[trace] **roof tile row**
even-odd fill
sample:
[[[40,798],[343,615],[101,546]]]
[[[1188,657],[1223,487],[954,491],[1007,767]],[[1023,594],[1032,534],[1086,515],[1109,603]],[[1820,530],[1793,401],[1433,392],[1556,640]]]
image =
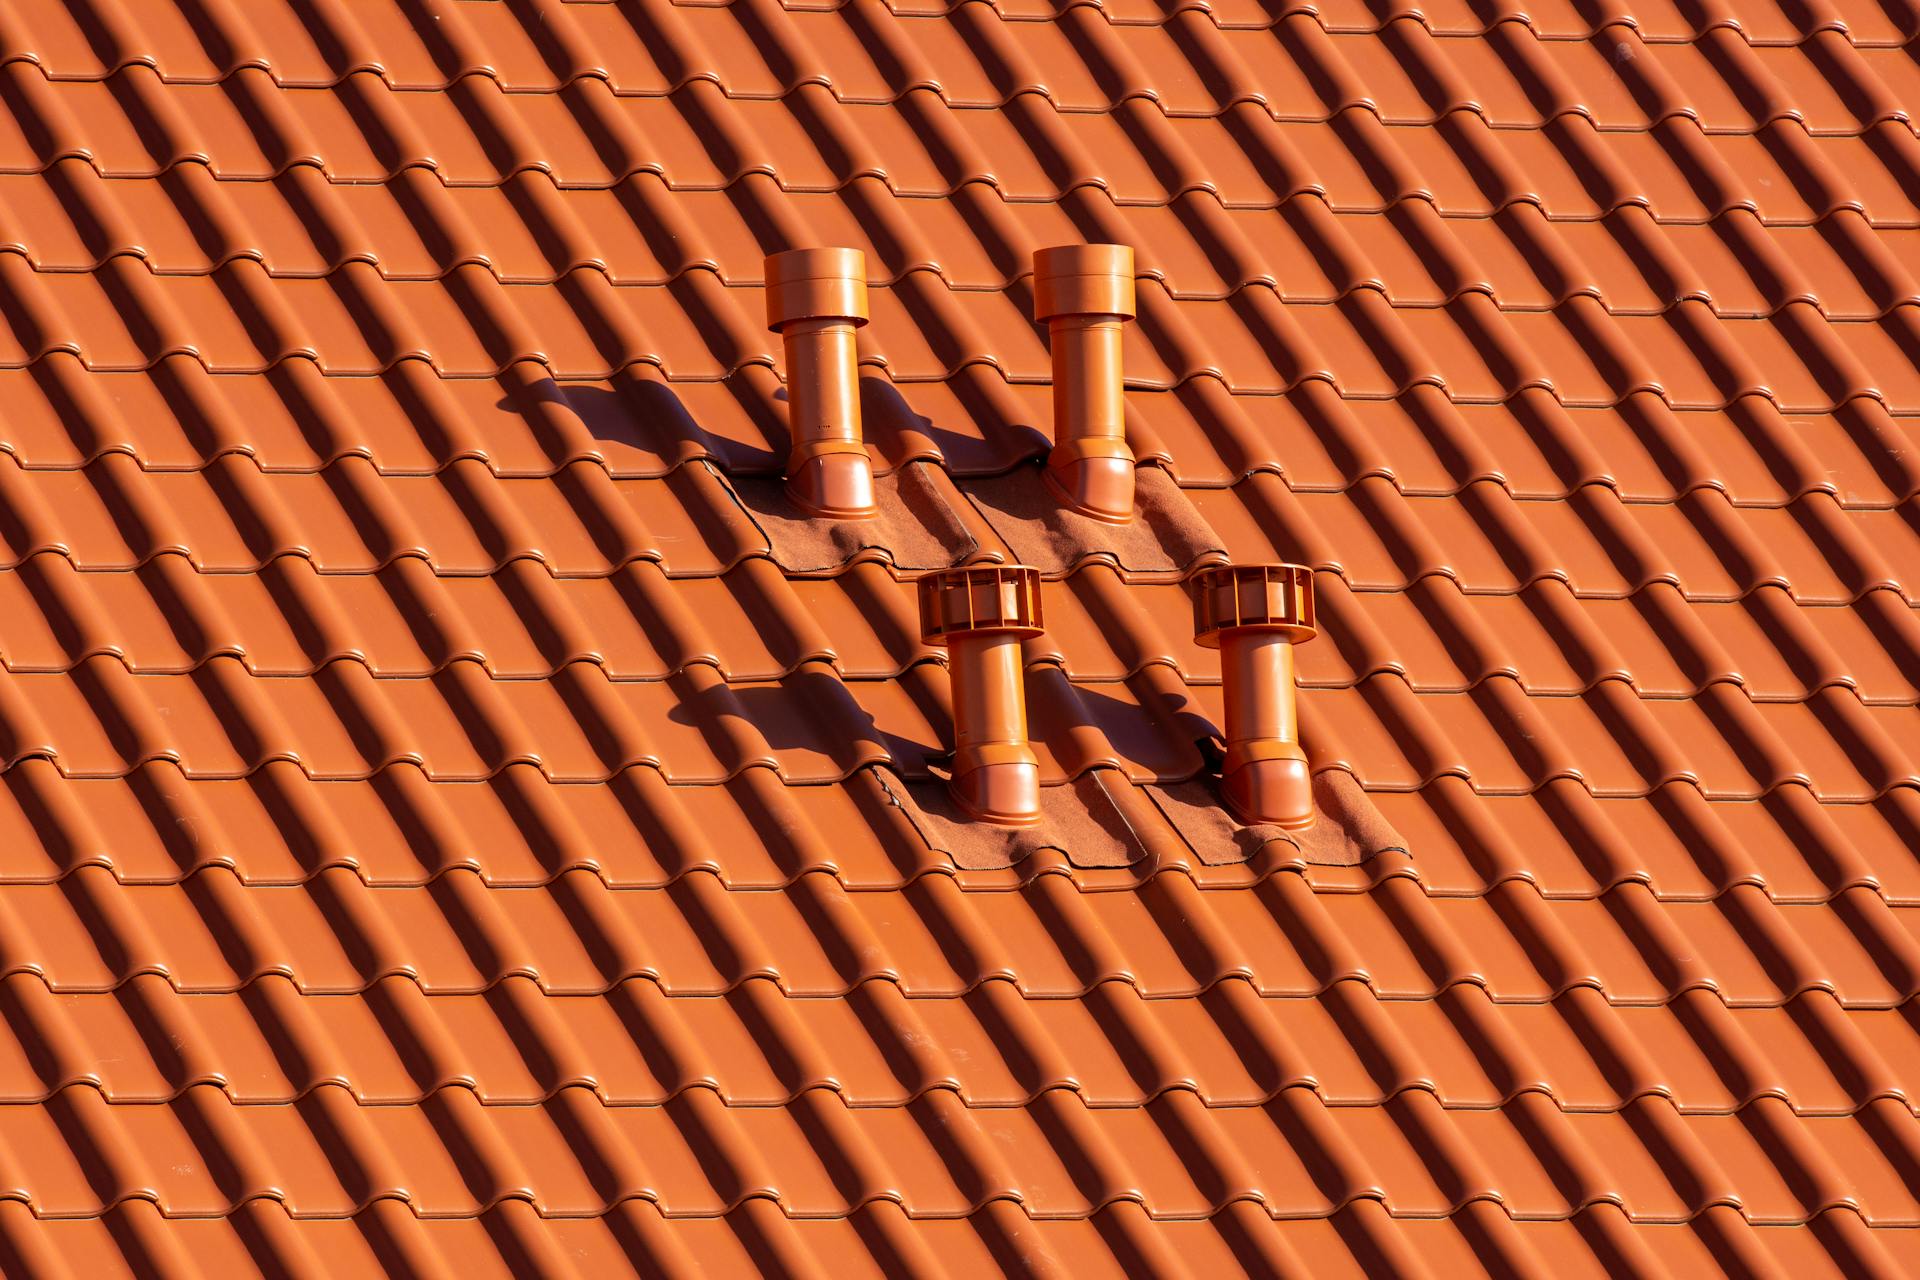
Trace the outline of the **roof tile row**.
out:
[[[1100,1277],[1140,1273],[1199,1276],[1258,1265],[1279,1274],[1356,1277],[1385,1272],[1411,1276],[1473,1274],[1493,1248],[1501,1265],[1553,1262],[1558,1275],[1597,1280],[1624,1259],[1708,1274],[1731,1256],[1821,1279],[1876,1267],[1888,1275],[1913,1261],[1913,1242],[1897,1231],[1869,1232],[1849,1210],[1827,1211],[1806,1227],[1749,1226],[1731,1206],[1719,1206],[1687,1225],[1630,1224],[1615,1206],[1600,1203],[1565,1221],[1515,1220],[1489,1202],[1476,1202],[1455,1219],[1392,1219],[1376,1199],[1357,1200],[1329,1217],[1275,1222],[1254,1203],[1240,1200],[1210,1219],[1150,1221],[1138,1205],[1122,1200],[1085,1219],[1035,1219],[1011,1202],[996,1201],[967,1218],[910,1220],[894,1203],[879,1200],[844,1218],[788,1219],[768,1199],[750,1199],[728,1214],[711,1218],[667,1218],[648,1200],[627,1200],[602,1217],[544,1220],[522,1201],[508,1200],[478,1218],[420,1219],[396,1200],[381,1200],[350,1219],[294,1219],[276,1201],[253,1200],[231,1218],[164,1220],[147,1200],[128,1200],[102,1218],[35,1220],[16,1202],[0,1200],[0,1244],[40,1271],[67,1263],[99,1277],[202,1266],[229,1274],[265,1268],[364,1271],[443,1266],[465,1276],[504,1277],[535,1268],[548,1275],[594,1275],[641,1268],[672,1276],[780,1271],[792,1275],[969,1275],[1016,1269]]]
[[[38,757],[9,769],[0,799],[1,873],[9,883],[47,883],[83,867],[101,867],[126,882],[174,882],[206,866],[227,866],[249,883],[299,883],[326,869],[345,869],[375,884],[422,884],[454,867],[469,868],[493,885],[532,886],[577,869],[617,886],[663,886],[696,871],[741,889],[777,888],[822,871],[854,890],[896,890],[928,875],[957,876],[967,887],[993,892],[1061,872],[1089,890],[1133,889],[1158,870],[1179,871],[1206,887],[1244,888],[1285,869],[1299,871],[1321,890],[1348,892],[1404,870],[1390,858],[1356,873],[1301,866],[1289,845],[1270,844],[1243,861],[1207,865],[1182,841],[1159,841],[1148,858],[1118,873],[1075,866],[1057,854],[1030,858],[1011,873],[960,872],[892,813],[882,790],[783,785],[770,769],[746,769],[722,787],[669,787],[656,769],[630,768],[606,787],[553,783],[529,765],[510,766],[484,783],[432,783],[413,765],[396,765],[362,782],[317,782],[289,764],[272,764],[242,780],[189,780],[170,762],[153,762],[117,779],[68,779]],[[1555,781],[1528,795],[1484,796],[1450,775],[1417,792],[1373,794],[1372,800],[1419,854],[1420,880],[1440,896],[1473,896],[1518,879],[1555,898],[1589,899],[1618,884],[1644,883],[1669,900],[1708,900],[1747,884],[1782,902],[1822,902],[1859,887],[1903,906],[1920,902],[1920,869],[1908,855],[1920,829],[1920,811],[1909,789],[1897,788],[1871,804],[1821,805],[1804,785],[1786,784],[1756,801],[1706,800],[1690,782],[1670,782],[1643,797],[1596,797],[1572,780]]]
[[[1894,413],[1920,413],[1920,379],[1907,352],[1920,349],[1920,305],[1901,305],[1877,321],[1831,321],[1808,303],[1793,303],[1772,319],[1717,317],[1700,301],[1683,301],[1661,315],[1613,315],[1584,295],[1546,312],[1501,310],[1483,294],[1469,293],[1445,308],[1395,307],[1369,289],[1334,304],[1286,304],[1266,287],[1251,286],[1227,301],[1175,301],[1148,284],[1126,348],[1131,380],[1146,389],[1167,389],[1200,376],[1217,377],[1237,394],[1274,395],[1318,379],[1355,398],[1391,398],[1429,384],[1457,403],[1498,403],[1542,389],[1567,406],[1610,407],[1651,392],[1674,409],[1722,409],[1747,396],[1765,397],[1787,413],[1824,413],[1855,397],[1873,397]],[[173,356],[190,355],[215,373],[264,373],[288,359],[312,359],[326,375],[370,377],[407,360],[424,360],[445,378],[492,378],[519,361],[538,362],[559,379],[600,379],[649,363],[674,380],[719,381],[749,364],[772,364],[772,344],[752,316],[762,291],[723,286],[708,272],[692,273],[670,286],[615,286],[596,270],[576,269],[557,286],[503,284],[480,266],[465,266],[439,281],[389,281],[361,262],[321,279],[271,279],[251,260],[236,260],[209,276],[160,276],[129,258],[114,258],[98,273],[33,272],[20,256],[0,253],[0,284],[8,289],[11,327],[0,340],[0,365],[16,367],[68,352],[93,371],[139,371]],[[896,288],[877,289],[863,359],[903,383],[946,380],[969,364],[986,363],[1013,381],[1044,381],[1046,352],[1007,294],[949,290],[921,272]],[[952,336],[936,345],[917,335],[908,317],[924,309],[941,315]],[[1695,336],[1707,341],[1685,362],[1668,355],[1657,373],[1645,354]],[[675,311],[691,324],[662,324]]]
[[[314,471],[348,456],[366,457],[382,475],[430,475],[469,457],[500,476],[550,476],[578,461],[593,461],[618,478],[665,476],[688,461],[710,457],[736,476],[779,471],[786,442],[777,382],[765,365],[749,364],[727,382],[664,382],[652,365],[634,365],[610,382],[556,382],[542,365],[523,361],[493,380],[438,378],[423,361],[402,360],[378,378],[325,378],[307,359],[288,360],[262,376],[211,374],[192,356],[171,356],[140,373],[90,373],[68,354],[50,354],[26,369],[0,370],[10,416],[4,451],[31,469],[65,470],[120,452],[149,470],[200,470],[229,455],[252,457],[267,471]],[[1891,507],[1920,491],[1920,466],[1904,446],[1906,426],[1873,398],[1854,398],[1828,416],[1786,418],[1763,396],[1742,397],[1723,412],[1675,410],[1642,393],[1606,410],[1564,406],[1530,393],[1499,405],[1454,404],[1418,385],[1395,400],[1346,400],[1315,379],[1282,397],[1233,396],[1214,378],[1198,378],[1171,392],[1131,393],[1127,432],[1136,452],[1188,483],[1216,488],[1258,471],[1284,474],[1297,494],[1347,490],[1377,475],[1408,495],[1450,495],[1488,479],[1522,499],[1565,499],[1587,484],[1613,488],[1629,503],[1672,502],[1696,489],[1720,489],[1737,506],[1778,506],[1812,493],[1830,493],[1846,508]],[[886,460],[937,459],[956,474],[997,472],[1046,452],[1044,385],[1010,384],[986,366],[972,364],[947,381],[897,387],[877,375],[863,378],[863,411],[872,445]],[[369,429],[392,413],[409,418],[405,434]]]
[[[436,281],[466,265],[482,265],[505,284],[552,284],[583,267],[601,271],[620,286],[662,286],[694,270],[714,270],[731,286],[763,283],[752,190],[674,192],[669,199],[699,225],[697,242],[649,237],[645,224],[668,193],[641,181],[617,189],[557,188],[547,176],[525,171],[494,187],[445,186],[426,170],[409,169],[381,184],[326,183],[303,168],[263,182],[218,182],[189,164],[160,177],[105,178],[80,160],[64,160],[39,173],[0,175],[0,241],[42,272],[95,272],[116,255],[137,256],[162,275],[206,275],[235,260],[257,259],[274,278],[320,278],[360,261],[394,281]],[[1309,194],[1268,209],[1207,207],[1194,197],[1117,210],[1138,250],[1139,272],[1180,300],[1225,298],[1250,284],[1266,284],[1288,302],[1331,303],[1361,288],[1379,291],[1398,307],[1440,307],[1468,290],[1489,293],[1506,311],[1547,310],[1578,294],[1594,295],[1614,315],[1658,314],[1684,299],[1703,299],[1718,316],[1770,316],[1791,302],[1810,299],[1833,321],[1872,320],[1920,295],[1900,260],[1920,231],[1883,226],[1868,240],[1853,212],[1751,236],[1736,209],[1706,223],[1648,222],[1636,205],[1593,220],[1552,222],[1562,262],[1528,261],[1533,234],[1521,212],[1444,218],[1437,229],[1412,212],[1333,212]],[[837,194],[803,193],[790,197],[793,214],[824,238],[861,247],[875,267],[875,285],[898,285],[916,271],[934,272],[956,291],[1000,292],[1027,278],[1029,266],[971,238],[964,211],[948,201],[875,192],[865,215]],[[1070,210],[1052,203],[1007,205],[1004,213],[1017,243],[1043,244],[1073,235]],[[337,211],[331,234],[317,236],[301,216],[315,200]],[[577,229],[610,221],[623,230],[585,240]],[[918,228],[904,244],[884,233],[902,222]],[[474,232],[512,218],[516,235]],[[67,219],[68,203],[89,210],[88,226]]]
[[[752,183],[775,193],[822,193],[867,183],[895,196],[968,199],[963,188],[979,183],[1011,201],[1058,201],[1087,186],[1105,191],[1120,205],[1164,205],[1189,192],[1208,192],[1229,208],[1270,209],[1303,192],[1319,193],[1339,212],[1378,213],[1417,199],[1449,217],[1486,217],[1525,201],[1560,219],[1592,219],[1633,204],[1666,221],[1703,222],[1732,210],[1750,209],[1765,222],[1806,225],[1851,208],[1874,224],[1913,227],[1920,212],[1897,175],[1912,166],[1911,128],[1891,120],[1856,136],[1809,135],[1798,123],[1772,123],[1756,134],[1706,134],[1693,122],[1671,118],[1642,133],[1601,133],[1581,117],[1562,116],[1540,130],[1496,130],[1448,116],[1444,128],[1461,132],[1460,153],[1432,159],[1417,143],[1435,127],[1387,125],[1357,107],[1326,123],[1279,122],[1247,105],[1213,118],[1171,117],[1135,100],[1113,115],[1061,113],[1030,95],[1014,100],[1018,110],[954,109],[925,93],[896,106],[844,105],[813,89],[779,102],[727,99],[704,81],[667,99],[615,98],[594,79],[556,95],[508,95],[465,80],[451,95],[478,95],[492,116],[481,127],[509,135],[487,143],[448,98],[425,94],[425,119],[371,76],[353,77],[339,90],[271,90],[282,118],[258,132],[222,88],[147,84],[150,110],[178,120],[181,143],[127,118],[109,82],[50,82],[24,63],[0,66],[0,92],[27,96],[19,115],[0,118],[0,174],[34,174],[76,158],[109,178],[152,178],[189,165],[224,181],[265,181],[299,169],[333,183],[385,182],[412,168],[432,169],[448,186],[497,186],[522,171],[542,171],[563,188],[660,184],[656,196]],[[357,131],[355,110],[407,122],[401,137],[381,142]],[[800,107],[811,102],[848,124],[836,146]],[[703,102],[750,118],[723,135],[697,107]],[[1129,133],[1159,133],[1160,158],[1134,152]],[[1049,134],[1057,155],[1037,156],[1021,142],[1023,132]],[[1103,159],[1117,148],[1132,161],[1117,168]],[[350,104],[340,97],[351,88],[370,101]],[[314,146],[324,136],[355,145]]]
[[[1382,1107],[1327,1107],[1305,1089],[1286,1090],[1261,1108],[1210,1108],[1182,1089],[1135,1108],[1096,1108],[1058,1090],[1023,1108],[970,1109],[942,1090],[898,1108],[852,1108],[829,1090],[806,1091],[786,1108],[726,1107],[710,1089],[689,1090],[663,1106],[604,1107],[588,1089],[564,1089],[541,1106],[483,1105],[464,1087],[437,1091],[416,1107],[363,1107],[338,1086],[322,1085],[289,1107],[237,1107],[219,1089],[198,1085],[167,1105],[116,1108],[88,1085],[64,1090],[43,1106],[0,1106],[0,1147],[39,1153],[5,1187],[51,1216],[95,1215],[130,1198],[158,1198],[183,1217],[222,1216],[269,1194],[296,1217],[353,1215],[380,1198],[401,1198],[421,1217],[473,1216],[513,1197],[547,1217],[599,1216],[626,1198],[648,1198],[667,1216],[721,1215],[776,1187],[790,1217],[843,1216],[872,1201],[894,1201],[911,1217],[958,1217],[1007,1199],[1037,1218],[1082,1217],[1125,1200],[1158,1217],[1206,1218],[1248,1199],[1276,1218],[1327,1217],[1359,1197],[1385,1199],[1408,1217],[1441,1216],[1495,1196],[1516,1219],[1564,1219],[1595,1203],[1613,1203],[1635,1219],[1679,1223],[1731,1202],[1754,1224],[1801,1224],[1836,1206],[1889,1226],[1920,1218],[1908,1175],[1920,1122],[1903,1107],[1877,1103],[1856,1117],[1796,1117],[1775,1099],[1761,1099],[1736,1116],[1677,1116],[1662,1100],[1636,1102],[1620,1113],[1562,1113],[1536,1093],[1494,1110],[1445,1110],[1423,1090],[1401,1094]],[[1641,1145],[1635,1130],[1653,1130],[1691,1168],[1679,1179]],[[219,1134],[229,1163],[210,1170],[197,1157],[199,1134]],[[1766,1158],[1784,1147],[1806,1163],[1791,1173]]]
[[[414,1105],[441,1089],[470,1088],[488,1105],[535,1106],[567,1088],[590,1088],[609,1106],[660,1106],[688,1090],[711,1089],[730,1107],[786,1107],[810,1090],[832,1090],[854,1107],[901,1107],[932,1091],[948,1091],[972,1108],[1030,1106],[1049,1090],[1071,1090],[1091,1107],[1137,1107],[1174,1090],[1190,1090],[1213,1107],[1260,1106],[1288,1088],[1309,1088],[1331,1107],[1379,1107],[1399,1092],[1428,1091],[1448,1110],[1493,1109],[1538,1092],[1567,1112],[1621,1112],[1640,1096],[1664,1096],[1685,1114],[1731,1114],[1772,1095],[1803,1115],[1851,1116],[1886,1096],[1891,1077],[1837,1072],[1821,1051],[1834,1008],[1823,993],[1716,1014],[1692,997],[1664,1005],[1604,1005],[1575,990],[1544,1004],[1505,1004],[1494,1014],[1478,987],[1452,987],[1434,1000],[1382,1000],[1357,979],[1335,982],[1315,997],[1261,995],[1246,979],[1225,979],[1194,1001],[1149,999],[1127,982],[1107,982],[1074,999],[1030,999],[1006,981],[986,981],[962,997],[908,999],[893,981],[865,982],[842,1001],[787,997],[771,979],[749,978],[724,996],[669,996],[654,981],[629,979],[602,996],[549,996],[526,976],[506,976],[484,994],[424,994],[412,977],[387,977],[352,995],[293,994],[288,978],[267,974],[236,993],[184,994],[150,972],[102,994],[56,995],[40,976],[17,973],[3,981],[9,1026],[0,1035],[0,1103],[41,1103],[68,1087],[95,1086],[114,1104],[168,1103],[193,1086],[216,1085],[238,1105],[288,1105],[324,1086],[346,1087],[362,1105]],[[1850,1011],[1847,1022],[1884,1064],[1916,1053],[1920,1034],[1898,1009]],[[1767,1043],[1774,1072],[1762,1078],[1731,1069],[1694,1035],[1702,1021],[1723,1023],[1732,1043]],[[1595,1061],[1593,1043],[1612,1043],[1607,1063]]]
[[[663,889],[612,889],[590,871],[566,871],[543,887],[491,888],[470,870],[450,869],[425,886],[369,886],[349,869],[324,870],[300,885],[249,885],[219,866],[173,884],[123,884],[101,867],[82,867],[58,882],[10,887],[5,973],[33,973],[62,995],[109,991],[149,973],[186,992],[234,992],[278,973],[309,994],[357,993],[398,974],[434,994],[485,992],[518,975],[557,995],[597,995],[641,977],[673,996],[716,996],[765,977],[792,997],[840,998],[882,980],[912,998],[953,998],[1005,980],[1032,999],[1079,997],[1107,982],[1127,982],[1150,1000],[1183,1000],[1243,978],[1265,996],[1310,997],[1354,979],[1387,1000],[1434,1000],[1464,985],[1483,989],[1497,1004],[1546,1004],[1581,989],[1611,1004],[1778,1007],[1818,991],[1844,1009],[1901,1009],[1920,991],[1920,909],[1889,904],[1870,888],[1850,888],[1827,903],[1776,902],[1747,885],[1707,901],[1662,901],[1637,882],[1581,899],[1547,899],[1534,887],[1507,881],[1476,897],[1428,897],[1403,867],[1363,892],[1315,891],[1297,871],[1275,872],[1247,888],[1202,889],[1180,871],[1146,876],[1128,893],[1079,888],[1068,874],[1039,874],[1017,889],[981,892],[945,875],[922,876],[900,891],[851,891],[832,875],[812,872],[775,891],[735,891],[707,871],[689,872]],[[1896,1075],[1869,1071],[1879,1088],[1904,1097]],[[1765,1076],[1743,1048],[1734,1057]]]
[[[363,780],[396,763],[416,764],[437,781],[478,781],[525,763],[556,782],[602,782],[637,766],[656,769],[674,785],[717,784],[749,768],[771,768],[789,783],[829,783],[879,763],[920,778],[941,755],[951,712],[943,668],[916,664],[892,680],[844,680],[821,661],[804,662],[779,680],[728,682],[709,664],[693,662],[665,680],[613,680],[597,662],[570,662],[543,679],[496,679],[476,660],[453,660],[430,677],[376,676],[359,660],[334,661],[303,677],[257,677],[232,657],[215,656],[188,674],[133,674],[118,657],[96,656],[62,671],[0,675],[1,755],[9,765],[44,757],[68,777],[119,778],[152,761],[174,761],[189,778],[239,778],[281,761],[316,779]],[[1920,781],[1910,745],[1919,711],[1912,703],[1864,703],[1852,689],[1827,685],[1800,702],[1759,702],[1731,683],[1708,684],[1694,699],[1644,698],[1622,680],[1603,680],[1577,696],[1530,696],[1516,679],[1494,674],[1463,693],[1415,693],[1397,673],[1304,693],[1301,712],[1315,769],[1349,769],[1374,790],[1416,790],[1444,776],[1461,776],[1480,794],[1524,794],[1569,778],[1597,795],[1644,796],[1671,781],[1690,781],[1711,798],[1753,800],[1783,785],[1806,785],[1828,803],[1865,803]],[[1075,683],[1053,662],[1027,669],[1035,743],[1044,784],[1053,786],[1098,768],[1118,769],[1137,782],[1182,781],[1203,769],[1203,744],[1222,720],[1219,685],[1188,685],[1166,667],[1149,663],[1125,680]]]
[[[282,88],[330,88],[355,71],[372,71],[396,89],[444,90],[467,76],[485,76],[511,92],[552,92],[586,76],[601,79],[622,95],[662,96],[697,80],[714,79],[734,98],[778,98],[809,84],[825,85],[842,101],[886,103],[915,88],[930,88],[955,106],[1000,107],[1018,93],[1040,93],[1065,109],[1106,113],[1130,97],[1147,97],[1174,115],[1216,114],[1237,101],[1257,101],[1279,118],[1322,118],[1330,107],[1362,104],[1399,123],[1427,123],[1450,109],[1471,109],[1508,128],[1542,121],[1541,99],[1574,101],[1605,128],[1643,127],[1674,105],[1649,108],[1642,85],[1684,86],[1687,108],[1713,130],[1742,130],[1783,115],[1806,120],[1817,131],[1858,130],[1864,89],[1878,105],[1912,97],[1920,81],[1899,51],[1808,20],[1804,9],[1789,44],[1764,44],[1747,25],[1704,25],[1683,42],[1644,29],[1638,15],[1615,14],[1577,39],[1552,38],[1532,15],[1506,14],[1468,38],[1436,38],[1434,15],[1404,8],[1365,32],[1338,30],[1339,17],[1304,6],[1269,6],[1270,24],[1238,28],[1195,6],[1147,24],[1117,22],[1095,5],[1069,6],[1055,22],[1023,21],[985,4],[959,4],[937,17],[904,17],[875,5],[809,12],[756,4],[727,8],[585,4],[532,11],[507,5],[440,5],[424,31],[393,10],[319,9],[312,24],[287,5],[207,16],[202,31],[176,10],[20,13],[2,57],[30,61],[54,80],[100,79],[129,66],[149,66],[170,83],[216,83],[257,67]],[[1183,41],[1216,39],[1232,71],[1214,82],[1169,80],[1146,71],[1184,58]],[[1645,40],[1653,70],[1610,75],[1611,49],[1623,40]],[[1310,69],[1315,60],[1346,68],[1362,88],[1317,82]],[[1436,110],[1431,94],[1450,80],[1472,82],[1475,92]],[[1534,40],[1539,50],[1517,56],[1514,43]],[[1853,82],[1834,76],[1836,61]]]
[[[441,576],[410,555],[371,573],[324,573],[304,554],[277,555],[255,571],[200,573],[180,554],[162,551],[132,571],[82,571],[64,554],[36,553],[0,579],[0,665],[13,672],[62,672],[98,654],[118,656],[135,674],[183,674],[230,655],[257,676],[309,676],[337,660],[361,660],[375,676],[423,678],[461,660],[480,662],[495,679],[543,679],[576,662],[596,662],[613,680],[663,680],[705,662],[731,682],[764,682],[822,661],[850,680],[890,679],[934,654],[917,636],[911,586],[871,561],[823,579],[784,579],[764,557],[748,557],[722,576],[667,578],[651,560],[633,561],[606,577],[555,577],[531,560],[518,559],[485,576]],[[1908,706],[1920,701],[1909,658],[1920,651],[1910,607],[1891,590],[1870,591],[1850,606],[1798,607],[1770,588],[1734,601],[1689,601],[1658,585],[1623,598],[1569,597],[1557,583],[1544,580],[1511,595],[1465,599],[1438,575],[1423,578],[1404,591],[1353,591],[1336,575],[1317,580],[1322,612],[1338,629],[1297,657],[1300,683],[1306,688],[1346,688],[1376,673],[1399,673],[1417,693],[1463,693],[1495,676],[1511,676],[1533,696],[1574,696],[1607,679],[1625,679],[1645,698],[1690,698],[1714,683],[1736,683],[1758,702],[1804,702],[1824,687],[1846,686],[1868,704]],[[1057,662],[1077,683],[1124,681],[1152,663],[1171,667],[1190,685],[1220,680],[1218,655],[1163,627],[1182,603],[1177,585],[1125,580],[1110,567],[1089,563],[1047,593],[1048,633],[1027,644],[1028,662]],[[1573,627],[1605,640],[1584,654],[1563,651],[1554,632]],[[1785,649],[1775,628],[1795,638]]]

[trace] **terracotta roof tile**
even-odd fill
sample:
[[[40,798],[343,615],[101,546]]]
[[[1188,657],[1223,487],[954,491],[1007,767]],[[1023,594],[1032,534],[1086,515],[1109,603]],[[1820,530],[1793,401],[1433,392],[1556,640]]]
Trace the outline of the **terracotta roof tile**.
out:
[[[614,1274],[1902,1274],[1920,1267],[1913,1011],[1920,998],[1920,626],[1915,620],[1920,325],[1911,3],[1740,4],[976,3],[271,3],[0,5],[0,1098],[0,1269],[25,1274]],[[1299,650],[1301,736],[1323,801],[1368,817],[1336,847],[1229,820],[1213,795],[1225,694],[1220,653],[1194,643],[1185,579],[1204,566],[1281,560],[1311,567],[1321,635]],[[1043,824],[981,856],[978,827],[936,814],[954,731],[947,659],[921,639],[913,579],[930,568],[1024,560],[1044,570],[1045,632],[1022,643]],[[872,311],[858,344],[865,430],[890,514],[853,536],[801,519],[777,496],[790,442],[779,344],[764,327],[767,254],[834,244],[865,253]],[[1091,240],[1135,248],[1139,316],[1125,336],[1126,427],[1146,516],[1120,531],[1057,517],[1032,467],[1054,443],[1047,339],[1033,323],[1032,251]]]

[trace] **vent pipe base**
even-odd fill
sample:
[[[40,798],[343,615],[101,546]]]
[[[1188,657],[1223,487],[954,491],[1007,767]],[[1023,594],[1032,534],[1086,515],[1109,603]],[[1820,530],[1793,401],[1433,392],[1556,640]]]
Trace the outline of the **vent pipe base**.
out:
[[[1083,515],[1109,524],[1125,524],[1131,522],[1135,502],[1136,462],[1125,442],[1092,437],[1058,444],[1050,454],[1044,476],[1047,487],[1065,505]]]
[[[1237,764],[1230,754],[1222,775],[1222,792],[1229,808],[1243,823],[1272,825],[1295,831],[1311,827],[1315,820],[1310,769],[1303,753],[1297,757],[1246,758],[1243,750]]]

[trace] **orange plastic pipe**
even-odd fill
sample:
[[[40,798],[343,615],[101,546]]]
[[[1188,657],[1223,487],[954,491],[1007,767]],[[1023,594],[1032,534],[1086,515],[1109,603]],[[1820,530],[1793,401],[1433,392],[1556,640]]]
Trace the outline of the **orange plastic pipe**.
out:
[[[1046,471],[1049,485],[1070,508],[1100,520],[1122,524],[1133,518],[1136,460],[1125,440],[1125,409],[1121,330],[1136,310],[1133,251],[1124,245],[1075,245],[1038,250],[1033,258],[1036,318],[1048,324],[1053,380],[1054,445]]]
[[[864,445],[859,394],[856,329],[868,321],[864,254],[854,248],[792,250],[766,258],[768,326],[782,336],[787,378],[788,413],[792,445],[787,468],[787,488],[794,503],[813,514],[846,519],[870,518],[877,513],[871,460]]]
[[[1309,768],[1299,737],[1293,639],[1271,630],[1235,629],[1221,632],[1220,645],[1224,688],[1226,756],[1222,773],[1227,802],[1246,819],[1295,829],[1310,826],[1314,819]]]
[[[1301,564],[1216,565],[1197,572],[1190,581],[1196,643],[1220,649],[1223,682],[1225,758],[1221,769],[1224,800],[1243,821],[1300,829],[1314,823],[1311,773],[1300,741],[1293,646],[1316,635],[1312,569]]]
[[[1041,813],[1038,762],[1028,737],[1021,639],[1043,632],[1039,573],[1028,566],[975,564],[927,574],[918,583],[922,639],[947,646],[955,737],[951,786],[958,805],[977,820],[1022,826],[1036,821]]]
[[[977,633],[954,635],[949,641],[949,669],[954,710],[956,744],[952,780],[958,801],[968,812],[985,821],[1014,825],[1030,823],[1039,817],[1038,763],[1029,741],[1024,695],[1024,669],[1020,637],[1005,632]]]

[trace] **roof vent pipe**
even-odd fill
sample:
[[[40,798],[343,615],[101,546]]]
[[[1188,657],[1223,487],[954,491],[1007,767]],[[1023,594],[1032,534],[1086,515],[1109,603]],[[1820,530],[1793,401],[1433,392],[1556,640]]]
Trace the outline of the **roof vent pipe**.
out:
[[[787,491],[794,502],[811,514],[848,519],[869,518],[876,514],[872,464],[863,442],[855,330],[868,321],[868,305],[864,253],[852,248],[817,248],[784,252],[765,258],[767,322],[783,339],[792,448],[787,465]]]
[[[1199,572],[1191,581],[1196,642],[1221,651],[1224,688],[1226,755],[1222,771],[1224,792],[1230,808],[1245,822],[1272,824],[1295,830],[1313,825],[1310,769],[1299,741],[1293,646],[1315,636],[1312,572],[1306,566],[1290,564],[1219,566]]]
[[[1028,737],[1021,638],[1041,634],[1040,576],[1032,567],[990,565],[958,568],[928,574],[919,580],[918,593],[923,640],[948,647],[955,735],[952,789],[959,806],[976,819],[1003,825],[1027,825],[1039,817],[1039,767]]]
[[[1125,440],[1122,326],[1136,314],[1133,250],[1125,245],[1096,244],[1044,248],[1033,255],[1035,316],[1048,324],[1052,365],[1055,444],[1045,472],[1050,486],[1074,511],[1112,523],[1125,523],[1133,517],[1136,461]]]

